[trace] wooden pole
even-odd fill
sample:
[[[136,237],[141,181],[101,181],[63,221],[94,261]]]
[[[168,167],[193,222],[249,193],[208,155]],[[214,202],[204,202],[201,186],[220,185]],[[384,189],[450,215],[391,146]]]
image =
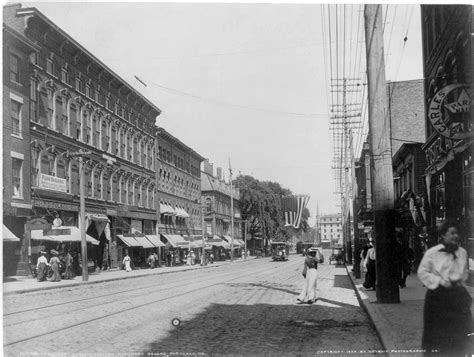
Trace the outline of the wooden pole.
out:
[[[80,189],[80,206],[79,223],[79,227],[81,235],[81,246],[82,268],[82,281],[88,281],[87,248],[86,232],[85,221],[85,192],[84,188],[85,182],[85,170],[84,157],[79,157],[80,183],[79,181]]]
[[[234,220],[233,201],[233,189],[232,174],[232,170],[230,161],[230,157],[229,159],[229,163],[230,183],[230,190],[231,210],[231,262],[233,262],[234,258]]]
[[[371,155],[373,162],[371,170],[374,210],[374,228],[376,247],[376,272],[377,276],[376,295],[379,303],[400,303],[398,283],[396,276],[392,254],[394,242],[394,226],[395,220],[393,208],[394,204],[393,193],[393,179],[390,136],[390,124],[387,112],[387,93],[385,73],[383,39],[382,6],[374,4],[367,4],[364,8],[368,90],[369,136]]]

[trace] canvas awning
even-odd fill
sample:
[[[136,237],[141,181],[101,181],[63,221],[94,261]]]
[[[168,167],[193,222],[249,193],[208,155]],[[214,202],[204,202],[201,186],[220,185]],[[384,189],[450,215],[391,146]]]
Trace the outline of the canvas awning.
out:
[[[142,247],[142,245],[133,237],[132,236],[126,237],[122,235],[117,235],[117,237],[121,239],[128,247]]]
[[[169,205],[168,204],[160,203],[160,214],[171,215],[177,215],[177,213],[175,209]]]
[[[165,244],[162,243],[159,237],[160,236],[154,235],[148,235],[147,233],[146,238],[156,247],[165,247]]]
[[[2,231],[3,237],[3,242],[18,242],[21,240],[16,236],[4,225],[3,226],[3,233]]]
[[[176,207],[176,215],[177,217],[188,218],[189,216],[189,215],[184,209],[180,207]]]
[[[61,226],[53,228],[49,231],[43,234],[43,238],[40,240],[50,240],[60,242],[80,242],[82,241],[81,237],[81,233],[78,227],[72,226]],[[86,234],[86,241],[94,245],[99,245],[99,241],[90,236]]]
[[[143,248],[147,249],[151,248],[155,248],[155,245],[150,242],[147,238],[146,236],[136,236],[134,237],[137,242],[140,243]]]
[[[180,247],[187,247],[189,246],[189,242],[186,241],[181,235],[165,234],[161,234],[168,242],[171,246],[175,248]]]

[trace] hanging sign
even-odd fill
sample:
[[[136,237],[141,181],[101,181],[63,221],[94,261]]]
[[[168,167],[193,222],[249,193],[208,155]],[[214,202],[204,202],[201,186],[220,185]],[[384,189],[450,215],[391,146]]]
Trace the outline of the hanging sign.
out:
[[[436,93],[430,103],[428,113],[428,117],[436,131],[440,134],[450,139],[458,140],[467,138],[472,135],[472,130],[470,122],[470,114],[471,101],[467,86],[463,84],[453,84],[445,87]]]

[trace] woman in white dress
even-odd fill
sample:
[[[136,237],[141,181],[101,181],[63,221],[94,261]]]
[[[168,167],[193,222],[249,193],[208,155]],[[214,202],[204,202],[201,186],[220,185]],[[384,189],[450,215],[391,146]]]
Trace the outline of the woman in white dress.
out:
[[[302,274],[305,278],[305,283],[301,292],[297,299],[298,303],[304,303],[313,304],[316,299],[317,277],[317,268],[318,262],[316,258],[316,249],[310,248],[307,256],[304,263],[304,268]]]
[[[123,260],[123,263],[125,267],[126,272],[128,272],[132,271],[131,266],[131,259],[128,254],[128,252],[126,252],[126,254]]]

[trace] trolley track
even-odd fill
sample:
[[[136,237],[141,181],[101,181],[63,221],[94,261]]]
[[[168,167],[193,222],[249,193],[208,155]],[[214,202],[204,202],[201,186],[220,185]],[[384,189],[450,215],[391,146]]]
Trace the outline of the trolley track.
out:
[[[47,330],[48,331],[12,341],[4,344],[4,348],[10,346],[33,340],[70,329],[92,323],[101,320],[113,317],[117,315],[144,308],[164,301],[181,297],[201,291],[206,288],[214,287],[223,283],[240,279],[248,278],[247,273],[253,272],[254,268],[249,266],[247,269],[239,270],[240,275],[234,278],[229,278],[236,273],[235,271],[216,277],[215,276],[210,279],[195,281],[194,282],[200,285],[198,288],[189,290],[181,293],[171,295],[157,299],[147,296],[151,300],[137,305],[126,308],[119,306],[117,310],[71,324],[65,324],[57,328]],[[266,275],[281,268],[278,264],[277,266],[266,269],[259,273]],[[105,295],[109,296],[111,294],[103,294],[87,299],[77,299],[76,301],[83,301],[92,299],[96,299]],[[153,293],[160,293],[171,288],[168,286],[167,288],[163,288],[156,291]],[[112,303],[124,302],[117,300],[113,302],[107,302],[107,305],[112,305]],[[129,292],[137,289],[128,289],[123,292]],[[182,286],[183,282],[179,282],[179,286]],[[205,284],[210,281],[214,282],[210,284]],[[90,308],[95,308],[99,305],[95,305]],[[21,322],[23,323],[27,323],[32,320]],[[48,305],[49,306],[44,309],[52,307]]]

